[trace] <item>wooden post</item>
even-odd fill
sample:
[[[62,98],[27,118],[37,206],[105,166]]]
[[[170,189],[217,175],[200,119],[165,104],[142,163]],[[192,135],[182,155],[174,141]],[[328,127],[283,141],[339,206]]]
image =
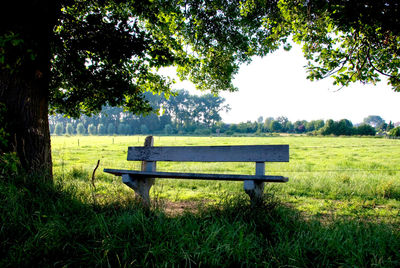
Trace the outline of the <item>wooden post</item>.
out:
[[[134,190],[136,195],[141,199],[144,206],[150,207],[150,198],[149,193],[150,189],[155,182],[155,178],[142,178],[137,176],[135,177],[129,174],[122,174],[122,181],[128,186]],[[156,171],[156,161],[142,161],[141,171]],[[147,136],[145,140],[144,146],[147,147],[153,146],[154,142],[153,136]]]
[[[249,195],[251,203],[253,206],[261,203],[263,195],[264,187],[264,182],[258,182],[254,180],[247,180],[245,181],[244,182],[244,188],[245,192]],[[255,174],[258,175],[265,175],[265,163],[263,162],[256,162],[256,169]]]

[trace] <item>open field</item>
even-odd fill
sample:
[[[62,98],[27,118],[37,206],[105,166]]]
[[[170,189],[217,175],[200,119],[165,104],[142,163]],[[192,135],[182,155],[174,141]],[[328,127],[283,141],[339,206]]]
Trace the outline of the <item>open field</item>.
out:
[[[399,221],[400,213],[400,140],[394,140],[371,138],[300,137],[155,137],[155,146],[194,145],[277,144],[290,144],[290,163],[266,163],[266,174],[283,175],[289,177],[289,182],[282,184],[269,184],[267,188],[283,201],[310,216],[340,216],[359,217],[388,222]],[[63,181],[68,185],[74,185],[82,194],[82,198],[91,196],[86,194],[90,187],[90,176],[99,158],[100,166],[96,174],[96,195],[99,202],[116,199],[126,199],[133,195],[132,190],[122,184],[120,178],[102,172],[103,168],[116,168],[139,169],[140,163],[126,161],[127,146],[142,146],[145,136],[83,136],[61,137],[53,136],[52,141],[54,168],[57,179],[69,178]],[[172,180],[158,179],[151,192],[153,198],[175,201],[195,201],[204,200],[214,202],[235,194],[243,194],[242,183],[234,182],[223,182]],[[189,172],[254,174],[254,163],[180,163],[160,162],[156,168],[161,171],[184,171]]]
[[[129,163],[125,160],[128,145],[143,145],[144,137],[86,137],[52,137],[55,183],[44,183],[42,176],[28,175],[11,168],[6,176],[0,177],[0,267],[236,267],[400,267],[400,141],[370,138],[298,137],[233,138],[155,137],[155,145],[290,144],[290,163],[270,163],[266,165],[267,173],[289,176],[288,184],[268,184],[263,205],[251,207],[240,183],[226,182],[158,180],[150,193],[154,203],[150,211],[135,203],[133,191],[124,185],[119,177],[102,173],[102,168],[139,168],[139,163]],[[253,174],[254,164],[233,163],[217,164],[194,164],[158,163],[158,169],[167,171],[219,172]],[[99,158],[101,163],[95,177],[94,187],[91,183],[92,172]]]

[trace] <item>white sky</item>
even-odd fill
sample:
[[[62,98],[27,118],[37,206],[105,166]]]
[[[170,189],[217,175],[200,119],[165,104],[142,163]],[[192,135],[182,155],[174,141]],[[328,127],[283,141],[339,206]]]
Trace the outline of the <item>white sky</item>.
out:
[[[287,116],[290,121],[303,120],[331,119],[338,120],[345,118],[350,120],[354,123],[359,123],[369,115],[379,115],[388,122],[390,121],[396,122],[400,121],[400,116],[398,109],[400,102],[400,93],[395,92],[383,81],[374,86],[357,83],[341,89],[332,85],[332,80],[328,78],[321,81],[312,82],[306,79],[306,72],[304,66],[307,62],[302,55],[301,48],[297,46],[293,46],[292,50],[288,52],[282,49],[272,53],[263,58],[255,58],[251,64],[241,66],[239,73],[234,80],[234,85],[239,88],[239,92],[223,92],[219,95],[225,98],[231,109],[228,113],[221,114],[225,123],[234,123],[257,120],[258,116],[269,117]],[[199,94],[188,81],[175,84],[174,88],[184,88],[193,93]]]

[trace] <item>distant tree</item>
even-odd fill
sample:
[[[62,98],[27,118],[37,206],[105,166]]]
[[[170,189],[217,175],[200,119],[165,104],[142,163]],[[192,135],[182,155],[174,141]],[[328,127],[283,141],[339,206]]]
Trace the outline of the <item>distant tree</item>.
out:
[[[355,128],[355,134],[359,135],[374,136],[376,135],[376,129],[370,125],[367,124],[363,124]]]
[[[168,125],[165,125],[164,129],[164,133],[167,135],[169,135],[173,133],[173,129],[171,125],[170,124],[166,124]]]
[[[280,117],[276,118],[276,122],[277,121],[279,122],[281,126],[281,130],[279,131],[283,132],[287,132],[287,130],[286,126],[289,121],[287,117],[283,116],[278,116]]]
[[[325,125],[321,130],[321,134],[324,135],[331,135],[336,133],[337,124],[334,120],[330,119],[326,121]]]
[[[381,132],[387,131],[388,129],[388,124],[385,122],[381,123],[381,124],[377,126],[377,130]]]
[[[110,135],[114,135],[115,133],[115,125],[113,123],[109,123],[107,127],[107,134]]]
[[[306,132],[311,132],[315,130],[315,126],[314,121],[310,121],[309,123],[308,121],[305,127],[306,128]]]
[[[130,124],[126,124],[126,135],[133,135],[134,133],[134,129]]]
[[[281,132],[282,128],[282,126],[280,122],[276,120],[273,120],[270,125],[270,130],[273,132]]]
[[[290,121],[288,121],[285,126],[286,131],[289,133],[293,133],[294,131],[294,126],[292,122]]]
[[[307,123],[308,122],[304,120],[302,121],[296,121],[294,124],[294,129],[296,133],[304,133],[306,131],[306,127],[305,127]]]
[[[368,124],[376,128],[377,128],[385,122],[380,116],[376,115],[369,115],[368,117],[364,118],[363,122],[366,124]]]
[[[100,135],[105,135],[106,133],[106,129],[104,125],[105,124],[99,124],[97,127],[97,133]]]
[[[274,121],[274,118],[270,117],[269,117],[265,119],[264,124],[264,130],[265,132],[269,132],[271,131],[271,127],[270,129],[272,121]]]
[[[60,135],[64,134],[64,127],[62,123],[57,123],[55,127],[55,133],[56,135]]]
[[[353,126],[352,122],[346,119],[343,119],[338,122],[338,123],[334,133],[336,135],[352,135],[353,133]]]
[[[208,128],[202,127],[198,127],[200,128],[196,128],[194,132],[195,136],[196,135],[204,136],[209,135],[211,134],[211,130]]]
[[[389,131],[394,128],[394,125],[392,121],[390,121],[387,128],[387,131]]]
[[[390,129],[389,136],[396,137],[400,137],[400,127],[395,127],[397,128],[393,128],[391,131]]]
[[[127,135],[128,131],[127,125],[124,123],[120,123],[118,126],[118,127],[117,131],[119,135]]]
[[[97,130],[96,126],[92,125],[94,124],[89,124],[88,127],[88,134],[91,135],[96,135],[97,133],[96,129]]]
[[[232,134],[228,134],[231,135],[236,132],[238,131],[237,125],[235,124],[230,124],[229,126],[229,130],[228,128],[229,133],[230,133]]]
[[[83,124],[84,123],[78,123],[77,126],[76,131],[78,135],[84,135],[85,133],[85,128]]]
[[[147,126],[144,124],[142,124],[140,128],[141,134],[149,134],[149,130]]]
[[[314,121],[314,129],[317,130],[318,130],[324,127],[325,124],[323,120],[318,120]]]
[[[66,128],[66,134],[69,135],[73,135],[74,131],[73,125],[71,123],[67,123]]]
[[[257,122],[261,124],[262,123],[264,122],[263,116],[259,116],[261,117],[258,117]]]

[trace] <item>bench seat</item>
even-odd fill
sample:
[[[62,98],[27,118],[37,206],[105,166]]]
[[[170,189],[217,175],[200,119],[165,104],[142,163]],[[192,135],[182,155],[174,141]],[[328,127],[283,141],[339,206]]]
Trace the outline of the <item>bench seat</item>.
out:
[[[104,173],[105,172],[113,174],[117,176],[121,176],[124,174],[128,174],[135,177],[142,178],[173,178],[180,179],[213,180],[236,181],[253,180],[263,182],[287,182],[288,178],[283,176],[261,175],[250,175],[228,174],[216,174],[194,173],[187,173],[169,172],[147,171],[128,170],[112,169],[104,169]]]

